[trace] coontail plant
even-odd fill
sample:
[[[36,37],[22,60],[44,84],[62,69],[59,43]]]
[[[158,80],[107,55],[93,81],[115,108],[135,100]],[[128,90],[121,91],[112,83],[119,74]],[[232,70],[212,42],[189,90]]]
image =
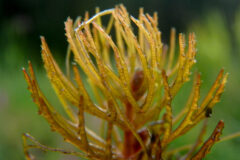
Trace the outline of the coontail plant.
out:
[[[183,148],[187,151],[177,158],[184,160],[191,159],[196,160],[204,158],[214,144],[218,141],[224,126],[223,121],[219,121],[211,136],[203,143],[203,138],[206,128],[206,121],[195,143],[171,150],[167,147],[176,139],[187,133],[200,122],[210,116],[213,107],[219,101],[227,80],[228,74],[221,70],[211,88],[203,100],[199,101],[200,88],[201,82],[199,73],[195,73],[192,90],[185,106],[180,113],[174,115],[172,101],[184,84],[190,80],[192,67],[196,61],[196,41],[194,33],[190,33],[186,42],[184,34],[178,34],[179,52],[176,51],[176,31],[172,28],[169,47],[161,42],[161,33],[158,28],[158,18],[155,12],[152,17],[140,8],[139,19],[130,16],[124,6],[120,5],[112,9],[100,12],[98,8],[95,15],[90,19],[87,12],[83,20],[77,19],[75,24],[69,17],[65,23],[66,36],[69,44],[69,49],[67,55],[67,75],[63,73],[54,58],[43,36],[41,37],[42,49],[42,57],[48,77],[68,117],[59,114],[43,94],[34,75],[33,66],[29,61],[29,70],[22,69],[33,99],[39,108],[39,112],[51,126],[52,130],[60,134],[66,142],[76,147],[79,152],[45,146],[28,134],[23,135],[25,157],[29,160],[34,159],[29,149],[36,148],[46,151],[58,152],[88,159],[104,159],[121,160],[125,159],[140,160],[152,160],[171,159],[178,155]],[[107,124],[105,135],[99,136],[85,125],[85,112],[97,117]],[[91,94],[86,89],[86,85],[83,81],[83,76],[79,72],[79,67],[84,72],[88,85],[92,90]],[[102,24],[101,18],[106,15],[110,16],[107,26]],[[72,52],[75,63],[70,68],[69,61]],[[74,81],[71,80],[70,71],[74,73]],[[94,95],[95,100],[90,96]],[[137,28],[137,32],[132,30]]]

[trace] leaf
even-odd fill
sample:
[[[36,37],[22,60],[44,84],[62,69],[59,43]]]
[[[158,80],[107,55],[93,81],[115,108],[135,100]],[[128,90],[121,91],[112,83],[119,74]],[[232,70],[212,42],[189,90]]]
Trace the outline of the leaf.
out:
[[[192,158],[192,160],[200,160],[204,158],[210,151],[210,150],[214,144],[218,141],[219,141],[219,137],[221,136],[223,128],[224,128],[224,123],[223,121],[219,121],[211,136],[208,139],[199,150]]]
[[[71,155],[84,158],[87,159],[88,159],[88,156],[79,152],[72,151],[68,151],[63,149],[58,148],[54,148],[46,146],[40,143],[33,137],[30,134],[26,133],[22,135],[22,137],[24,145],[24,152],[27,160],[32,160],[35,158],[27,151],[32,148],[36,148],[40,149],[44,151],[48,151],[57,152],[68,155]],[[27,144],[27,139],[29,139],[32,143],[33,141],[34,145]]]

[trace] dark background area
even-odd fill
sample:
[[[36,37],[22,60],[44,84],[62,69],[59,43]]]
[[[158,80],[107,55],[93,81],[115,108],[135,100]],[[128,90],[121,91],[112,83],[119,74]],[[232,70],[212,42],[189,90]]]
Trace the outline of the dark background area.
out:
[[[201,90],[201,98],[205,95],[214,81],[219,70],[223,67],[230,74],[225,93],[223,95],[221,102],[217,104],[213,111],[213,115],[208,128],[208,136],[212,131],[218,120],[223,119],[226,126],[224,130],[223,137],[240,130],[240,97],[240,74],[239,70],[240,66],[240,0],[201,0],[197,1],[189,0],[100,0],[90,0],[86,1],[80,0],[61,0],[57,1],[43,0],[0,0],[0,160],[24,159],[22,145],[21,134],[28,132],[38,139],[41,143],[54,147],[63,147],[68,148],[59,135],[51,131],[49,126],[45,120],[37,114],[37,108],[31,98],[21,72],[21,68],[27,66],[27,61],[32,60],[41,88],[48,98],[51,103],[58,105],[57,99],[46,76],[42,63],[40,52],[40,35],[44,35],[54,56],[60,64],[64,64],[67,45],[64,28],[64,21],[70,16],[73,20],[78,16],[83,16],[86,11],[89,11],[90,16],[94,15],[95,8],[99,6],[101,10],[112,8],[117,4],[123,3],[130,14],[137,18],[139,7],[144,7],[144,11],[151,14],[155,11],[158,11],[159,23],[159,27],[162,32],[162,36],[163,42],[168,43],[170,28],[175,27],[178,33],[182,32],[187,34],[192,31],[196,32],[198,53],[197,58],[198,62],[192,71],[199,70],[202,74],[203,83]],[[239,158],[240,142],[240,137],[229,141],[216,144],[206,159],[235,160]],[[190,91],[191,83],[187,83],[183,88],[174,102],[173,106],[177,108],[184,105],[187,97]],[[195,141],[198,130],[195,130],[181,139],[177,140],[174,145],[178,145],[189,144]],[[47,153],[37,152],[38,159],[48,160],[63,159],[68,159],[55,153]],[[61,65],[63,69],[66,66]]]
[[[83,1],[73,0],[62,0],[58,1],[40,0],[13,0],[9,1],[5,0],[0,5],[0,17],[1,21],[0,32],[1,36],[0,39],[1,49],[6,55],[1,54],[0,57],[8,55],[4,51],[12,41],[16,41],[21,46],[27,49],[24,55],[31,59],[39,59],[39,35],[42,35],[46,37],[52,49],[56,50],[58,54],[64,56],[67,44],[65,40],[64,31],[64,22],[68,16],[74,19],[79,15],[83,15],[88,10],[92,16],[97,5],[102,10],[114,7],[116,4],[123,3],[127,8],[131,14],[137,18],[139,7],[144,7],[144,11],[152,14],[155,10],[158,12],[160,29],[163,33],[163,40],[167,42],[169,35],[169,31],[171,27],[177,28],[178,32],[185,32],[188,26],[193,20],[202,18],[208,10],[218,10],[222,13],[227,24],[227,28],[230,32],[232,48],[236,48],[236,37],[234,36],[232,24],[235,18],[235,13],[239,6],[240,2],[239,0],[203,0],[199,1],[183,0],[133,0],[131,1],[127,0],[123,1],[115,0],[106,0],[102,1],[94,0]]]

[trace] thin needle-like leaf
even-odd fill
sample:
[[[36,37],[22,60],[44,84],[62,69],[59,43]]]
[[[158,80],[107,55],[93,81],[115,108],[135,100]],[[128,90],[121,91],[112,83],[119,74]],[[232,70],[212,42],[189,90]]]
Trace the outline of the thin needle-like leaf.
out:
[[[219,137],[221,136],[223,128],[224,128],[224,123],[223,121],[219,121],[211,136],[209,138],[203,145],[200,149],[191,159],[194,160],[198,160],[203,159],[206,155],[206,154],[210,152],[210,150],[214,144],[215,143],[218,141],[219,141]]]

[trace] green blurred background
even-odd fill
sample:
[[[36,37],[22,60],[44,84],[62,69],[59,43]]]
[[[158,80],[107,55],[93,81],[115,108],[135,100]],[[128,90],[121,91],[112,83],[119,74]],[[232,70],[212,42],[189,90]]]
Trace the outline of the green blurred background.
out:
[[[115,0],[90,0],[86,1],[80,0],[61,0],[57,1],[39,0],[1,0],[0,3],[0,110],[0,160],[19,160],[24,159],[21,138],[22,133],[29,132],[41,142],[46,145],[53,146],[64,147],[65,145],[59,135],[51,131],[49,126],[45,120],[37,114],[37,106],[33,103],[22,75],[21,68],[27,66],[28,59],[33,62],[41,88],[53,104],[59,104],[46,76],[44,72],[40,55],[40,45],[39,36],[44,35],[54,55],[60,64],[64,65],[64,61],[67,45],[66,39],[64,33],[64,22],[69,15],[73,19],[80,15],[84,15],[85,11],[89,11],[92,16],[94,13],[95,7],[98,6],[102,9],[112,8],[115,4],[123,3],[131,14],[137,17],[139,7],[144,7],[145,11],[151,14],[157,10],[159,17],[159,27],[163,34],[163,41],[168,44],[170,27],[174,27],[180,32],[188,33],[193,31],[196,32],[198,53],[197,58],[198,64],[193,68],[193,72],[199,70],[202,74],[203,83],[202,86],[202,96],[206,93],[213,82],[219,70],[223,67],[230,74],[225,93],[223,94],[221,102],[216,105],[213,111],[213,115],[210,121],[208,136],[220,118],[225,121],[225,127],[223,135],[227,135],[240,130],[240,54],[240,0],[203,0],[199,1],[183,0],[128,0],[123,1]],[[206,159],[213,160],[235,160],[239,159],[240,143],[240,137],[229,141],[216,144]],[[191,81],[182,88],[179,96],[174,101],[174,107],[179,108],[184,105],[186,99],[181,96],[187,97],[190,90]],[[177,139],[173,146],[189,143],[196,139],[197,129],[181,139]],[[70,159],[55,153],[47,153],[37,152],[41,160]]]

